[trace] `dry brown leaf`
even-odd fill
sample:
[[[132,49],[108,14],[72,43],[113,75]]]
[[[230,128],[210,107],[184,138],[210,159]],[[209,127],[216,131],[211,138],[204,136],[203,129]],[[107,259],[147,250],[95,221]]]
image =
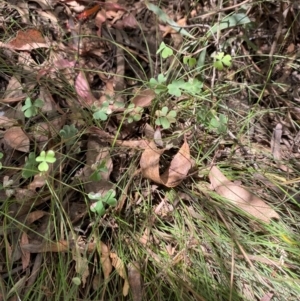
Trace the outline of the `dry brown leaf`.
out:
[[[4,135],[4,139],[9,146],[16,150],[23,152],[29,152],[29,148],[30,144],[29,138],[27,136],[20,127],[12,127],[6,131]]]
[[[48,214],[50,214],[45,211],[39,210],[35,210],[37,211],[30,212],[27,216],[26,214],[26,225],[30,225],[31,224],[42,217]]]
[[[209,178],[211,183],[211,189],[215,190],[218,194],[232,202],[234,205],[259,219],[264,222],[269,223],[272,218],[280,219],[279,215],[267,204],[263,200],[259,198],[242,187],[228,180],[217,167],[213,166],[209,174]]]
[[[104,276],[104,279],[107,280],[109,279],[109,276],[112,270],[112,265],[110,257],[110,251],[107,245],[100,241],[100,249],[101,253],[100,256],[100,260]]]
[[[43,36],[39,30],[32,28],[24,30],[19,30],[16,36],[16,37],[11,40],[6,44],[5,44],[1,42],[0,46],[16,50],[32,50],[38,48],[47,48],[51,45],[50,44],[46,42]]]
[[[30,252],[24,250],[23,249],[21,258],[22,260],[22,267],[24,271],[29,265],[30,261]],[[23,231],[20,242],[20,246],[22,249],[22,245],[30,243],[29,242],[28,237],[26,233],[24,232]]]
[[[185,141],[181,147],[178,152],[174,157],[168,169],[161,175],[159,173],[159,160],[164,151],[163,149],[158,149],[153,141],[149,143],[147,150],[146,148],[141,157],[140,164],[143,176],[157,183],[162,184],[168,187],[174,187],[180,184],[186,177],[192,165],[190,157],[190,151],[188,143]]]
[[[152,101],[156,96],[155,92],[154,91],[150,89],[146,89],[147,90],[141,90],[133,97],[132,102],[133,104],[134,102],[135,106],[144,107],[150,106],[152,102]]]
[[[140,271],[140,266],[138,262],[132,262],[127,265],[128,273],[128,279],[129,283],[132,293],[133,301],[142,301],[142,279]]]
[[[129,284],[126,272],[125,266],[123,262],[118,256],[116,253],[111,252],[110,255],[110,259],[111,257],[113,267],[115,268],[120,277],[121,277],[124,279],[123,292],[123,296],[127,296],[129,291]]]

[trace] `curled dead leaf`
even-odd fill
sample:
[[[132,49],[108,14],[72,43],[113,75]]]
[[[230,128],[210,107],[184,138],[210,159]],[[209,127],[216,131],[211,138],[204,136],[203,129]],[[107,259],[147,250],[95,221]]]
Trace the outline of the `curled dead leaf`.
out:
[[[100,261],[104,277],[105,280],[109,280],[109,276],[112,270],[112,265],[110,257],[110,251],[107,245],[100,241],[100,250],[101,252],[100,257]]]
[[[171,163],[167,170],[161,175],[159,173],[159,160],[165,149],[158,149],[153,141],[148,144],[148,145],[141,157],[140,164],[143,176],[157,183],[162,184],[168,187],[174,187],[180,184],[186,177],[189,171],[192,166],[192,162],[190,156],[190,151],[188,143],[185,141],[171,162]]]
[[[211,189],[215,190],[218,194],[227,199],[236,206],[241,209],[254,216],[264,222],[269,223],[272,217],[278,219],[280,218],[276,211],[273,209],[261,199],[256,196],[248,191],[244,188],[234,183],[227,179],[217,167],[213,166],[209,174],[209,178],[211,183]]]

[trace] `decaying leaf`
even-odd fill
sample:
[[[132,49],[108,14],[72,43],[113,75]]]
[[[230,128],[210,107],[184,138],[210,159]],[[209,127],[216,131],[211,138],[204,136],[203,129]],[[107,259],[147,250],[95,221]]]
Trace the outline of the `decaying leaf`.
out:
[[[181,147],[178,152],[174,157],[168,169],[161,175],[159,173],[159,160],[164,151],[163,149],[158,149],[153,141],[149,143],[148,148],[146,148],[141,157],[140,164],[142,171],[143,176],[157,183],[162,184],[168,187],[174,187],[180,184],[186,177],[192,165],[190,154],[189,144],[185,141]]]
[[[14,149],[23,152],[29,152],[29,148],[30,144],[29,138],[27,136],[21,128],[22,127],[12,127],[6,131],[4,135],[4,139],[9,146]]]
[[[269,223],[272,217],[278,219],[280,218],[276,211],[273,209],[261,199],[256,196],[248,191],[244,188],[228,180],[217,167],[213,166],[209,174],[209,178],[211,183],[211,189],[215,190],[218,194],[232,202],[234,205],[259,219],[264,222]]]
[[[101,252],[100,257],[100,261],[102,269],[104,275],[104,279],[107,280],[109,279],[109,276],[112,270],[112,265],[110,257],[110,251],[107,245],[105,244],[101,241],[100,244],[100,250]]]
[[[123,292],[123,296],[127,296],[129,291],[129,284],[128,280],[124,263],[118,256],[116,253],[111,252],[110,255],[110,259],[111,257],[113,267],[115,268],[120,277],[121,277],[124,279]]]

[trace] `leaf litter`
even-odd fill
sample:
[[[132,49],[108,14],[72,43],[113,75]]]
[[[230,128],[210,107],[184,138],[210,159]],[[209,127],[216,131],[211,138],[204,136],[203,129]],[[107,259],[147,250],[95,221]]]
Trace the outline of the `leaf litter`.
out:
[[[216,273],[211,264],[214,252],[198,229],[198,222],[206,222],[206,214],[216,217],[215,211],[203,201],[204,189],[198,189],[206,179],[197,168],[203,164],[211,159],[209,146],[217,144],[214,159],[219,163],[225,157],[233,169],[247,169],[242,160],[254,160],[256,155],[247,152],[239,139],[232,142],[227,136],[229,129],[238,133],[236,126],[223,110],[227,103],[214,111],[215,117],[209,120],[184,115],[182,103],[187,99],[197,103],[197,94],[205,86],[213,91],[215,78],[224,82],[224,65],[218,65],[219,73],[205,76],[206,81],[189,90],[178,87],[194,81],[192,69],[183,60],[182,69],[187,69],[164,89],[173,96],[164,100],[159,89],[154,90],[147,82],[163,77],[169,80],[168,67],[177,72],[178,62],[170,60],[178,52],[201,68],[201,59],[208,46],[202,39],[205,35],[213,49],[217,43],[228,46],[232,41],[218,36],[218,30],[235,30],[242,24],[245,31],[241,48],[242,57],[251,60],[255,69],[262,71],[265,67],[248,55],[256,45],[255,56],[265,52],[272,57],[278,36],[271,49],[257,36],[250,40],[246,37],[249,18],[256,19],[251,9],[255,7],[250,1],[238,2],[233,8],[248,5],[248,13],[240,12],[227,16],[230,5],[214,10],[207,4],[192,4],[190,14],[172,1],[164,6],[138,1],[132,4],[114,1],[89,4],[84,1],[55,1],[50,5],[45,1],[38,0],[22,5],[3,2],[0,7],[11,19],[17,17],[18,27],[6,18],[6,32],[1,32],[0,56],[4,69],[0,76],[2,105],[0,120],[3,175],[1,181],[3,193],[0,235],[6,243],[0,254],[7,254],[6,262],[20,269],[5,281],[7,297],[25,296],[31,286],[26,288],[39,272],[50,253],[71,253],[76,264],[65,275],[75,275],[73,283],[78,286],[77,298],[92,298],[92,291],[87,293],[91,282],[94,291],[101,290],[101,298],[106,299],[118,287],[118,295],[128,296],[130,292],[135,301],[144,299],[147,267],[162,276],[165,292],[169,290],[174,271],[182,264],[185,268],[176,272],[188,295],[183,291],[182,299],[204,300],[188,277],[199,272],[188,256],[198,253],[213,254],[204,260],[215,280]],[[276,166],[287,180],[294,172],[288,163],[291,144],[294,151],[298,142],[295,136],[295,121],[299,116],[295,104],[284,103],[286,98],[268,99],[282,94],[279,88],[267,86],[259,105],[265,110],[265,102],[277,103],[292,110],[285,119],[282,114],[271,114],[259,121],[252,119],[254,135],[249,138],[258,157],[261,145],[272,155]],[[223,175],[215,165],[208,174],[212,190],[241,210],[261,221],[270,224],[271,219],[281,220],[271,198],[264,197],[265,201]],[[111,190],[119,203],[113,208],[104,202],[105,215],[91,212],[92,200],[87,197],[91,193],[104,195]],[[153,120],[155,111],[164,107],[167,111],[175,108],[176,114],[164,129]],[[296,63],[296,56],[290,57],[281,74],[277,68],[272,76],[284,83],[292,72],[291,63]],[[50,151],[53,155],[48,169],[38,170],[37,157]],[[187,231],[200,235],[196,245],[188,242],[180,246],[181,235]],[[173,237],[167,226],[178,227],[177,211],[184,217],[183,228]],[[242,77],[250,83],[261,83],[261,78],[246,70]],[[220,134],[218,127],[205,128],[223,116],[227,118]],[[220,25],[195,24],[198,18],[207,22],[219,14]],[[245,64],[222,51],[223,56],[230,61],[230,67],[235,68],[234,64]],[[132,103],[133,122],[126,121],[126,107]],[[286,22],[295,14],[289,7],[284,8]],[[274,164],[264,153],[261,163],[265,167]],[[96,109],[106,115],[101,122],[93,117]],[[146,284],[152,291],[157,289],[153,276]],[[162,61],[158,49],[162,40],[164,48]],[[292,43],[286,46],[290,55],[296,46]],[[9,273],[8,266],[3,265],[0,273]],[[232,98],[226,94],[220,96],[230,102]],[[271,140],[266,129],[275,132]],[[225,153],[228,147],[232,150],[232,157]],[[169,261],[165,272],[165,252]],[[267,293],[260,300],[274,297]],[[198,114],[198,107],[193,107],[193,113]],[[291,159],[298,159],[297,150]],[[296,91],[291,98],[298,100]],[[162,70],[161,74],[154,76],[158,69]],[[237,109],[233,103],[229,111]],[[117,249],[121,243],[124,252]],[[194,170],[195,158],[199,161]],[[190,30],[193,23],[196,31]],[[255,172],[261,176],[261,170]]]

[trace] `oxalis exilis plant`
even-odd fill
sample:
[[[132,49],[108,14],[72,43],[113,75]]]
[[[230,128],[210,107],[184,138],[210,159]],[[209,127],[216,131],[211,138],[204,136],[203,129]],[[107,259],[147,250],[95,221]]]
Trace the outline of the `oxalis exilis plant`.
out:
[[[144,111],[142,107],[136,106],[134,105],[136,104],[131,103],[127,108],[125,111],[126,116],[127,114],[127,119],[128,123],[132,123],[132,122],[141,120],[143,112]]]
[[[39,110],[43,107],[44,103],[43,100],[39,99],[35,99],[37,100],[33,101],[33,103],[30,97],[27,97],[24,104],[21,109],[24,113],[24,116],[28,118],[36,116],[39,112]]]
[[[39,156],[35,159],[38,162],[40,162],[38,166],[38,170],[41,172],[45,172],[48,171],[49,167],[49,164],[51,164],[55,162],[56,160],[55,156],[55,152],[52,150],[50,150],[46,152],[44,151],[42,151]]]
[[[91,211],[96,213],[101,216],[103,216],[105,213],[107,209],[105,208],[116,206],[117,202],[116,198],[115,197],[116,193],[115,190],[111,189],[102,195],[101,193],[89,193],[88,196],[91,200],[96,200],[96,202],[91,205],[90,208]]]
[[[176,111],[173,110],[169,111],[168,107],[164,107],[160,110],[158,110],[154,113],[157,117],[156,121],[155,122],[156,125],[161,126],[165,129],[171,128],[170,127],[171,123],[175,123],[177,114]]]

